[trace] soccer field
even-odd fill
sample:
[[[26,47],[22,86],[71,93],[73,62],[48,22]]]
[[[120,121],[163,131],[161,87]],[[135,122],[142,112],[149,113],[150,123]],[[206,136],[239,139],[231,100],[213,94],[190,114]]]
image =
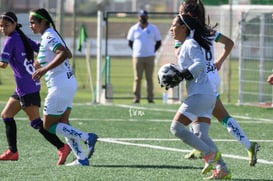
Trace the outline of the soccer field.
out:
[[[169,130],[170,123],[179,105],[148,104],[132,105],[125,105],[117,104],[107,105],[85,104],[75,104],[72,111],[71,120],[72,125],[86,132],[94,132],[98,134],[99,140],[96,145],[95,152],[91,159],[91,166],[87,167],[76,167],[56,166],[57,158],[57,150],[45,141],[40,134],[31,128],[22,111],[16,118],[18,131],[18,137],[19,161],[0,161],[0,180],[11,181],[19,180],[28,181],[45,181],[49,180],[64,181],[87,181],[91,180],[98,181],[173,181],[181,180],[183,181],[204,180],[200,172],[204,165],[203,160],[188,160],[184,159],[184,155],[192,149],[187,146],[171,134]],[[273,180],[273,157],[272,153],[273,147],[273,136],[272,129],[273,125],[272,112],[271,108],[262,108],[242,106],[226,105],[227,109],[238,121],[250,140],[257,141],[261,146],[258,156],[258,164],[254,167],[249,167],[247,159],[247,153],[245,149],[229,135],[223,126],[218,123],[213,119],[210,131],[210,135],[214,140],[222,153],[223,157],[232,173],[232,180],[255,180],[266,181]],[[0,123],[0,152],[3,152],[7,147],[5,135],[4,123]],[[72,161],[74,157],[71,153],[67,161],[68,162]],[[1,111],[3,108],[4,104],[0,104]]]

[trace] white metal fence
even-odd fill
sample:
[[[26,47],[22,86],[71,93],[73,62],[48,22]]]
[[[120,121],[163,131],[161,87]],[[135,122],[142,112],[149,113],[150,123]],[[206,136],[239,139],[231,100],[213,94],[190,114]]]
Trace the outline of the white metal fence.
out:
[[[268,75],[272,73],[273,65],[273,21],[271,16],[273,12],[273,6],[261,6],[253,5],[251,6],[235,6],[207,7],[207,12],[210,16],[213,22],[219,22],[220,31],[229,36],[234,40],[235,46],[232,51],[230,59],[234,60],[238,60],[238,78],[239,76],[238,85],[238,104],[272,104],[272,86],[268,85],[266,81]],[[226,72],[231,71],[225,66],[221,72],[222,85],[221,90],[222,92],[227,90],[227,86],[226,79],[228,79]],[[216,46],[216,56],[221,52],[217,50],[222,47]],[[236,80],[227,80],[232,81]]]
[[[241,16],[240,30],[239,51],[239,104],[253,103],[266,104],[272,102],[272,86],[268,85],[266,81],[268,75],[272,73],[273,63],[273,21],[271,17],[272,13],[266,12],[253,12],[243,12]]]

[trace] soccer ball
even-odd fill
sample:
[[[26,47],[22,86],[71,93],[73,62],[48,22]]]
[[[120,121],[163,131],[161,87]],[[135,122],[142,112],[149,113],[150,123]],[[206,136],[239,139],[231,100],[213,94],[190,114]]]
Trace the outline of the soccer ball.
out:
[[[158,71],[158,81],[161,86],[161,87],[165,87],[167,89],[172,88],[178,85],[182,81],[182,77],[180,77],[180,71],[181,73],[179,66],[174,64],[169,63],[160,67],[160,69]]]

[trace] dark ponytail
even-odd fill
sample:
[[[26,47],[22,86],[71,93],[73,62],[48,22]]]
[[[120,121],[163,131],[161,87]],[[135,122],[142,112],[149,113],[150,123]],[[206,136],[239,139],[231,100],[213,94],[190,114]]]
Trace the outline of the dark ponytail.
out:
[[[61,39],[63,42],[66,48],[67,48],[67,46],[65,42],[60,34],[57,30],[55,24],[47,10],[43,8],[41,8],[31,11],[31,15],[35,17],[39,23],[43,20],[41,19],[44,19],[49,27],[51,25],[52,27]]]
[[[188,13],[192,16],[198,18],[203,25],[205,25],[205,9],[203,3],[199,0],[187,0],[183,2],[184,4],[184,14],[188,14]]]
[[[215,31],[213,30],[217,25],[218,27],[218,23],[217,23],[213,26],[210,25],[210,16],[208,16],[207,23],[205,22],[206,16],[205,8],[203,2],[202,4],[202,0],[187,0],[182,3],[182,4],[184,7],[184,14],[188,14],[199,19],[201,23],[211,29],[211,33],[212,33]]]
[[[177,20],[178,18],[178,23],[182,25],[184,24],[187,27],[188,31],[188,35],[192,36],[192,38],[198,42],[200,46],[207,50],[210,50],[211,40],[211,33],[210,35],[211,30],[205,25],[200,22],[200,20],[189,15],[183,14],[185,15],[180,15],[179,13]]]
[[[30,61],[30,60],[34,60],[34,53],[32,48],[27,37],[20,28],[21,26],[22,28],[21,24],[20,24],[16,26],[16,30],[19,34],[24,44],[26,54],[26,58]]]

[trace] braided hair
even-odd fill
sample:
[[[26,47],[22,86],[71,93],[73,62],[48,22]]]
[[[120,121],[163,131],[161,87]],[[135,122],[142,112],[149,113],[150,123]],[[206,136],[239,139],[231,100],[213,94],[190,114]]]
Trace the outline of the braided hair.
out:
[[[40,8],[35,10],[34,10],[30,12],[30,15],[34,17],[32,18],[36,18],[34,19],[37,20],[40,24],[43,19],[47,22],[45,23],[50,27],[51,25],[54,30],[56,32],[63,42],[66,48],[67,48],[67,46],[65,42],[60,34],[57,30],[54,22],[52,18],[46,9],[42,8]]]
[[[22,27],[22,25],[17,23],[18,19],[14,12],[8,11],[10,12],[6,12],[1,15],[0,14],[0,18],[5,20],[6,21],[11,22],[12,24],[16,23],[17,24],[16,26],[16,30],[18,33],[23,42],[25,50],[27,60],[29,60],[29,61],[34,59],[34,52],[29,42],[29,40],[28,38],[20,28]]]

